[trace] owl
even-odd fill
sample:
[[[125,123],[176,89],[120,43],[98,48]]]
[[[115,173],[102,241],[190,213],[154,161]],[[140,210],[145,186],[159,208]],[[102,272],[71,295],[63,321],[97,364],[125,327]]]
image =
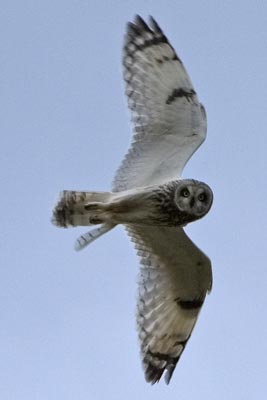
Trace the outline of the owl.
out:
[[[212,273],[210,259],[189,239],[184,230],[185,225],[201,218],[209,212],[213,199],[213,192],[207,184],[193,179],[181,179],[181,173],[188,160],[206,138],[206,116],[204,108],[200,102],[182,62],[155,20],[150,16],[150,26],[140,16],[136,16],[133,23],[128,23],[125,38],[123,53],[123,69],[126,86],[126,93],[134,127],[132,143],[115,176],[111,192],[95,192],[63,191],[53,211],[52,222],[58,227],[97,226],[77,239],[76,249],[80,250],[119,224],[124,225],[140,257],[140,268],[136,317],[141,350],[141,356],[146,380],[152,384],[159,381],[163,374],[168,384],[177,363],[190,337],[206,296],[212,285]]]

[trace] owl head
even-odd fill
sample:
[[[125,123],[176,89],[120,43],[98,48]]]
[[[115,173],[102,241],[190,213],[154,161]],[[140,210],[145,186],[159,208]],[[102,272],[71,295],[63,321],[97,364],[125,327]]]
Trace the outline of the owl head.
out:
[[[213,195],[212,191],[208,185],[202,182],[191,179],[185,179],[178,182],[178,185],[175,194],[175,202],[180,212],[185,213],[194,220],[201,218],[208,213],[211,207],[213,200]]]

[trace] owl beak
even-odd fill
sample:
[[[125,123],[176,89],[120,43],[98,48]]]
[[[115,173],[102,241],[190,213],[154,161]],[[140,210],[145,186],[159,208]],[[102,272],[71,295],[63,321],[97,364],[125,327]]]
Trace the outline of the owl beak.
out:
[[[193,197],[190,202],[190,207],[192,208],[194,206],[195,202],[195,198]]]

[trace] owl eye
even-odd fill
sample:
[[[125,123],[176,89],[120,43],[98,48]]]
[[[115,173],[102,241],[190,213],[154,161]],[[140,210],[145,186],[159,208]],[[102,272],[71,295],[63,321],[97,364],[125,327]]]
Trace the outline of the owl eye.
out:
[[[200,195],[199,193],[198,200],[202,202],[206,200],[206,196],[205,193],[201,193]]]
[[[189,198],[190,193],[188,189],[183,189],[181,193],[182,196],[187,198],[188,196]]]

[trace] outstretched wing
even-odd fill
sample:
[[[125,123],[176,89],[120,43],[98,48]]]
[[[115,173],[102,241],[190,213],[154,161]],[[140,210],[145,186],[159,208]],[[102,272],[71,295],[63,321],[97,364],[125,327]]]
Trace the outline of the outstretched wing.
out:
[[[141,347],[141,353],[146,380],[152,383],[157,382],[166,370],[165,379],[168,384],[176,365],[192,332],[207,292],[211,290],[212,280],[211,263],[207,256],[202,253],[187,236],[181,228],[175,228],[140,226],[128,226],[127,231],[135,245],[138,254],[141,258],[141,268],[139,280],[139,297],[137,311],[137,322]]]
[[[187,161],[204,140],[206,136],[206,119],[204,107],[199,103],[198,98],[190,79],[182,63],[155,20],[150,18],[151,28],[137,15],[133,24],[128,22],[123,56],[124,76],[129,107],[132,113],[132,120],[134,124],[134,134],[132,144],[115,176],[114,183],[114,190],[119,191],[137,187],[158,184],[177,178],[181,173]]]

